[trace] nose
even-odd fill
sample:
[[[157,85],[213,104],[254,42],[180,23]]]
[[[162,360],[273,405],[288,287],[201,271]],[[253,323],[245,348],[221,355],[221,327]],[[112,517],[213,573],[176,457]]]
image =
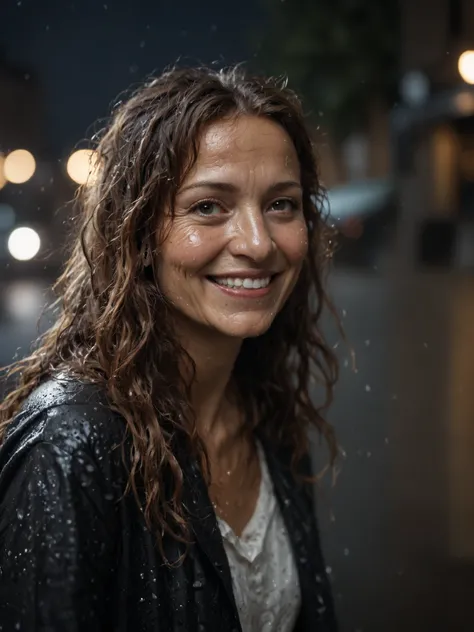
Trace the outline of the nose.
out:
[[[267,260],[274,251],[275,246],[270,229],[264,215],[261,211],[252,209],[239,213],[233,228],[233,237],[230,244],[231,253],[237,256],[244,256],[252,260],[257,263],[261,263]]]

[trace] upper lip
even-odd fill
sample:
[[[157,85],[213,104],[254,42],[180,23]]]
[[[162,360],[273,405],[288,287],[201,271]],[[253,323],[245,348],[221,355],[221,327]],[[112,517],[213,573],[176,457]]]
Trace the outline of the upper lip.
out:
[[[275,272],[266,271],[250,270],[245,271],[235,271],[223,273],[207,275],[216,278],[243,278],[241,279],[250,278],[266,278],[274,276]]]

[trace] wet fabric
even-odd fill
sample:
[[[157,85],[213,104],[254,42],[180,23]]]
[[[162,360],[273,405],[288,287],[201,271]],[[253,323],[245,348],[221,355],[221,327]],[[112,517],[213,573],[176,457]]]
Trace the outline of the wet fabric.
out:
[[[121,448],[125,425],[123,419],[109,408],[103,395],[94,387],[71,379],[55,378],[44,383],[30,396],[11,426],[0,452],[0,632],[49,632],[241,632],[230,571],[221,536],[204,481],[196,462],[182,455],[177,455],[184,473],[183,501],[195,539],[183,563],[171,568],[164,565],[155,545],[155,538],[145,524],[142,512],[132,496],[123,496],[127,478]],[[301,595],[301,608],[294,632],[335,632],[336,626],[330,588],[326,574],[310,495],[292,477],[286,452],[277,453],[261,438],[276,496],[290,540],[297,568]],[[170,562],[177,562],[184,552],[184,545],[164,536],[165,554]]]
[[[218,523],[221,533],[231,572],[234,593],[243,632],[292,632],[298,615],[301,602],[297,570],[287,532],[274,492],[263,449],[257,441],[261,475],[260,490],[254,513],[239,537],[225,521],[218,517]]]

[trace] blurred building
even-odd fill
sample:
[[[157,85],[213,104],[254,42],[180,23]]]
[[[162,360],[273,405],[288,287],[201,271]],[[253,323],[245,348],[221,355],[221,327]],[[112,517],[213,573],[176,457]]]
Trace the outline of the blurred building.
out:
[[[13,64],[8,61],[5,51],[0,46],[0,151],[4,153],[19,148],[25,148],[36,154],[42,150],[43,132],[42,125],[43,115],[40,89],[36,78],[30,69],[21,67]]]
[[[45,301],[45,292],[50,282],[58,273],[59,257],[53,254],[55,249],[60,243],[60,231],[54,230],[58,207],[65,199],[64,187],[58,186],[56,163],[48,153],[48,142],[44,124],[43,96],[39,80],[31,70],[9,61],[4,51],[0,50],[0,320],[3,330],[0,360],[1,366],[10,363],[18,346],[23,346],[23,354],[36,336],[36,323]]]
[[[402,214],[400,260],[410,265],[474,267],[474,3],[470,0],[403,0],[402,5],[401,105],[393,113],[396,170],[399,175]]]
[[[394,307],[397,324],[393,349],[395,359],[394,388],[407,398],[406,414],[397,420],[396,431],[399,447],[394,456],[394,469],[397,524],[396,547],[411,559],[412,573],[403,579],[411,584],[412,602],[404,604],[407,612],[416,612],[422,622],[432,621],[431,629],[470,630],[474,625],[469,591],[474,579],[474,500],[470,489],[474,474],[472,451],[474,443],[474,398],[472,389],[474,330],[474,110],[474,2],[467,0],[402,0],[401,104],[393,111],[393,136],[395,181],[399,202],[394,282],[396,297]],[[433,348],[433,367],[424,363],[418,350]]]
[[[72,197],[74,189],[63,167],[49,151],[49,144],[44,121],[43,96],[39,79],[31,70],[12,63],[0,48],[0,278],[0,283],[28,279],[50,280],[56,276],[60,261],[64,221],[57,211]],[[12,250],[10,240],[12,232],[18,229],[23,229],[16,237],[17,248]]]

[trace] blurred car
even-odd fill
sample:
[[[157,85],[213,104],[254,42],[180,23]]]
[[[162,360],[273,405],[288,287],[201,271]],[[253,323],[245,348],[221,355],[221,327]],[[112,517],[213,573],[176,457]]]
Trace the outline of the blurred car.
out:
[[[338,230],[338,247],[335,257],[336,266],[353,267],[364,267],[375,269],[382,263],[385,256],[389,254],[395,233],[397,213],[396,194],[396,188],[394,182],[390,179],[375,179],[352,182],[328,190],[327,198],[323,205],[323,210]]]

